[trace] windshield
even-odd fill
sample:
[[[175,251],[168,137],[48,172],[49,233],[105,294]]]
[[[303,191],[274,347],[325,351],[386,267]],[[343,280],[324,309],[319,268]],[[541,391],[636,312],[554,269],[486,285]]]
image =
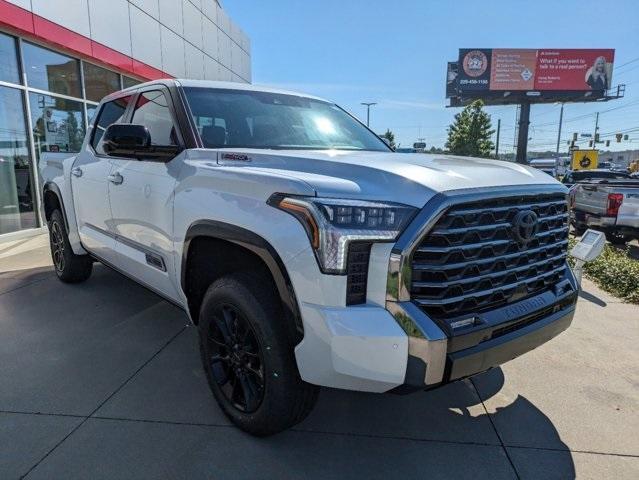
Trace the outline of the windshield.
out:
[[[252,91],[205,88],[188,88],[184,90],[203,144],[207,148],[310,149],[366,150],[379,151],[390,151],[385,143],[356,120],[334,104],[301,96]]]

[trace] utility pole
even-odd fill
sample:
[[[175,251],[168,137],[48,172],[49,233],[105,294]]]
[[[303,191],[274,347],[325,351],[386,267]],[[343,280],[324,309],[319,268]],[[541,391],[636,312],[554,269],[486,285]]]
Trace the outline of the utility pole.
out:
[[[562,128],[563,116],[564,107],[564,103],[562,103],[561,106],[559,124],[557,140],[556,152],[556,156],[558,159],[559,155],[560,145]]]
[[[598,126],[599,116],[599,112],[596,112],[596,117],[595,126],[592,143],[593,147],[593,149],[597,149],[597,133],[599,128]]]
[[[518,135],[519,123],[520,105],[517,105],[515,113],[515,124],[513,142],[513,150],[517,151],[516,150],[517,146],[517,139]]]
[[[362,102],[361,105],[363,105],[367,107],[367,121],[366,123],[367,127],[370,127],[370,107],[378,104],[375,102]]]
[[[501,119],[498,119],[497,129],[496,136],[496,142],[495,155],[496,159],[499,159],[499,147],[500,135],[500,131]]]
[[[520,104],[520,110],[518,128],[518,136],[517,145],[516,162],[522,164],[527,164],[527,155],[528,135],[530,120],[530,102],[525,101]]]

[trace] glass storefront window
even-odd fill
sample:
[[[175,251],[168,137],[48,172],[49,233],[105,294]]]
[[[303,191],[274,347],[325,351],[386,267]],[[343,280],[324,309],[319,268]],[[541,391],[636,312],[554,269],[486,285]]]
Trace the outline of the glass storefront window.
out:
[[[97,111],[97,105],[86,104],[87,114],[88,125],[89,123],[90,125]]]
[[[9,86],[0,86],[0,239],[3,234],[39,226],[41,216],[35,200],[38,187],[37,165],[42,152],[67,152],[71,154],[79,152],[83,143],[87,125],[97,113],[97,105],[104,97],[123,88],[129,88],[143,82],[102,67],[0,32],[0,80]]]
[[[36,212],[34,208],[34,194],[32,170],[29,148],[24,105],[21,90],[5,87],[0,87],[0,235],[18,230],[37,227]]]
[[[0,80],[13,83],[21,83],[17,57],[16,40],[12,37],[0,33]]]
[[[132,78],[125,76],[122,77],[123,83],[123,88],[128,88],[139,84],[143,82],[141,82]]]
[[[23,41],[23,49],[24,66],[26,73],[28,85],[30,87],[53,92],[69,96],[81,98],[81,91],[79,67],[79,61],[75,59],[43,48]]]
[[[79,152],[84,139],[85,130],[83,110],[84,106],[81,102],[58,98],[47,95],[31,92],[29,98],[33,128],[33,139],[38,160],[41,152]]]
[[[86,99],[97,102],[101,101],[103,97],[120,89],[120,77],[118,73],[105,69],[89,63],[83,62],[85,90]]]

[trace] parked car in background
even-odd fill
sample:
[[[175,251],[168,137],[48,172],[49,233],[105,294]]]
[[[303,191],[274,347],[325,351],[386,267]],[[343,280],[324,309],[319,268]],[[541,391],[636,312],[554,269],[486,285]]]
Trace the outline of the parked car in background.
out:
[[[545,159],[533,159],[529,161],[529,166],[543,171],[552,177],[556,177],[557,173],[557,168],[556,170],[557,163],[557,159],[553,158],[547,158]]]

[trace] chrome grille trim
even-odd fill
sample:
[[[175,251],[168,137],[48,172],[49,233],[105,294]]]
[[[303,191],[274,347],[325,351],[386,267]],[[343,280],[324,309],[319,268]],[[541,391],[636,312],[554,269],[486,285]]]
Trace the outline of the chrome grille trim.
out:
[[[550,271],[537,276],[533,278],[485,290],[473,292],[472,297],[478,298],[484,296],[489,295],[499,290],[507,290],[521,286],[551,275],[565,271],[565,265],[560,266]],[[445,305],[458,302],[461,302],[469,298],[469,294],[456,297],[448,298],[441,300],[432,299],[424,300],[417,298],[413,300],[420,305]]]
[[[473,244],[461,245],[453,247],[419,247],[415,252],[422,253],[427,253],[429,252],[438,253],[463,250],[471,250],[488,246],[494,246],[510,244],[511,240],[498,240],[500,241],[478,242]],[[542,238],[553,234],[562,233],[568,233],[569,228],[567,226],[556,229],[538,234],[537,233],[537,238]],[[566,222],[568,217],[566,215]]]
[[[478,196],[471,201],[461,197],[459,202],[450,202],[416,243],[410,257],[411,282],[406,285],[411,300],[432,318],[444,321],[464,315],[471,315],[494,309],[553,288],[560,280],[566,267],[568,228],[568,211],[565,192],[538,188],[536,192],[497,195],[484,198]],[[519,244],[512,232],[512,222],[517,212],[532,210],[538,215],[538,231],[528,244]],[[477,202],[485,205],[478,209]]]
[[[413,285],[421,288],[434,287],[447,287],[456,284],[463,284],[476,282],[486,278],[496,278],[518,272],[524,271],[532,267],[540,266],[548,262],[553,262],[559,260],[566,260],[567,254],[565,253],[536,262],[513,268],[483,275],[445,282],[413,282]],[[502,288],[508,288],[505,284]]]
[[[498,256],[493,258],[477,260],[475,262],[476,265],[481,265],[497,261],[513,259],[518,257],[522,254],[519,252]],[[467,264],[467,262],[461,262],[459,263],[442,265],[441,268],[446,270],[451,269],[461,268]],[[533,249],[527,250],[527,253],[537,253],[546,249],[547,247],[544,246]],[[426,269],[431,267],[426,265],[414,264],[412,268],[418,270],[422,268]],[[565,241],[558,242],[555,246],[568,246],[568,240],[563,240]]]

